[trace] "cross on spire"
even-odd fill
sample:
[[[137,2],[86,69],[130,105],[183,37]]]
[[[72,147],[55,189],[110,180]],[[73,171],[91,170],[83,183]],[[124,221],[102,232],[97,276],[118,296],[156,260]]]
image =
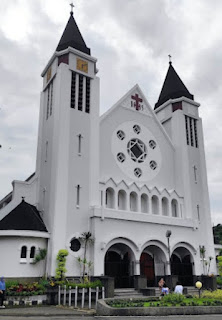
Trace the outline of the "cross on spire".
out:
[[[169,64],[172,64],[171,58],[173,57],[169,54],[168,56],[169,58]]]
[[[71,10],[70,14],[73,15],[73,10],[74,6],[73,1],[71,4],[70,2]]]

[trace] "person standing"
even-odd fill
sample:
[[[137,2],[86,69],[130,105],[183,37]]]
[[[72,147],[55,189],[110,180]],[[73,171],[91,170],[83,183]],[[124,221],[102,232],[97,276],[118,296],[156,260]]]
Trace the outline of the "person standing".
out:
[[[5,296],[6,286],[5,282],[4,277],[1,277],[0,284],[0,308],[5,308],[5,305],[4,307],[3,303]]]
[[[165,284],[165,282],[163,278],[161,278],[158,283],[159,288],[160,292],[161,293],[162,293],[162,289],[164,284]]]

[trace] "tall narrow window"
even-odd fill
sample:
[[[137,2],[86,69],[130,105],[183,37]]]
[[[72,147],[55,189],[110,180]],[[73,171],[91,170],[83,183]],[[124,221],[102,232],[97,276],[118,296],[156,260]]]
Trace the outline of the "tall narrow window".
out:
[[[198,120],[194,119],[194,128],[195,142],[195,147],[198,148],[198,142],[197,127],[197,121]]]
[[[79,207],[80,203],[80,185],[77,185],[77,195],[76,202],[76,206]]]
[[[186,133],[187,145],[189,145],[189,135],[188,122],[188,118],[189,117],[185,116],[185,121]]]
[[[27,247],[26,246],[22,246],[21,251],[20,259],[21,258],[22,259],[26,259],[27,257]]]
[[[70,106],[71,108],[75,108],[75,104],[76,92],[76,73],[74,72],[72,72],[71,87],[71,93],[70,102]]]
[[[198,204],[197,206],[197,213],[198,221],[200,221],[200,209]]]
[[[86,80],[86,106],[85,111],[86,113],[90,113],[90,78],[87,77]]]
[[[78,100],[78,110],[82,111],[83,95],[83,76],[81,75],[79,75],[79,85]]]
[[[193,119],[189,117],[190,131],[191,146],[194,146],[193,135]]]
[[[194,164],[193,168],[194,170],[194,180],[196,184],[197,182],[197,168]]]
[[[53,80],[50,85],[51,90],[50,95],[50,115],[52,115],[52,111],[53,101]]]
[[[81,155],[81,146],[82,148],[81,144],[82,136],[80,133],[78,136],[78,155]]]
[[[35,256],[35,250],[36,250],[35,246],[32,246],[30,252],[30,257],[32,260]]]
[[[46,115],[46,119],[48,119],[49,115],[50,101],[50,86],[48,86],[47,93],[47,108]]]
[[[46,141],[45,150],[45,162],[47,162],[48,158],[48,141]]]

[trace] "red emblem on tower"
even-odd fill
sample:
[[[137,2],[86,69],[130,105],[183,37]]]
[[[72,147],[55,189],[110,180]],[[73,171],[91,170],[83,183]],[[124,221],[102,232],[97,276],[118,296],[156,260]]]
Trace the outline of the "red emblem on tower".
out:
[[[138,93],[137,95],[136,93],[134,97],[132,94],[131,99],[134,101],[131,101],[131,107],[133,107],[137,110],[143,110],[143,105],[141,104],[143,101],[143,99],[139,97]]]

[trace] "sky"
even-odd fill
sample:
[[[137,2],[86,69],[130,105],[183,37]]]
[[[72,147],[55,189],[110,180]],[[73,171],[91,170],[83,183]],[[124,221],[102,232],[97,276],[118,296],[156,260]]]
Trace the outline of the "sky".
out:
[[[74,16],[87,45],[91,50],[91,55],[99,59],[97,64],[101,85],[101,97],[100,106],[102,114],[121,98],[128,90],[138,83],[152,107],[157,101],[168,67],[169,53],[172,57],[173,66],[190,92],[194,95],[195,100],[201,104],[199,112],[203,122],[207,169],[212,221],[214,225],[222,222],[222,126],[221,122],[222,116],[222,32],[222,0],[89,0],[75,0]],[[35,171],[40,93],[42,89],[42,79],[40,75],[56,48],[69,17],[71,0],[0,0],[0,160],[0,199],[12,190],[12,180],[24,180]]]

